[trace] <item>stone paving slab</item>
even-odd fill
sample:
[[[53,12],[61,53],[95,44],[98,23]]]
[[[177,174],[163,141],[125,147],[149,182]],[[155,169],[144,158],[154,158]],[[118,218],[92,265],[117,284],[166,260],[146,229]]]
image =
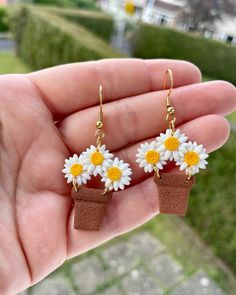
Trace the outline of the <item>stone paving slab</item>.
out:
[[[39,283],[34,287],[32,289],[31,294],[34,295],[75,295],[75,294],[71,287],[70,287],[68,282],[62,277],[56,277],[54,278],[49,278]]]
[[[109,272],[105,271],[100,261],[97,257],[93,255],[80,261],[75,263],[72,267],[72,274],[74,281],[76,285],[79,289],[81,294],[88,294],[92,292],[96,289],[96,287],[103,284],[108,280],[109,280],[110,274]]]
[[[206,274],[202,272],[199,272],[196,274],[191,278],[181,284],[174,289],[170,294],[171,295],[223,295],[225,294],[222,291]]]
[[[96,293],[93,295],[125,295],[123,291],[119,288],[116,286],[112,286],[114,287],[111,287],[100,293]]]
[[[127,240],[121,240],[112,244],[99,251],[99,256],[93,254],[75,262],[70,265],[69,278],[65,278],[62,274],[48,278],[34,287],[29,291],[17,295],[115,295],[206,295],[225,295],[216,284],[203,272],[199,272],[190,277],[186,277],[180,264],[166,252],[166,249],[160,241],[147,231],[144,231],[132,236]],[[113,281],[113,286],[110,285]],[[96,291],[104,289],[103,291]],[[78,288],[77,292],[75,287]],[[72,287],[72,281],[74,289]]]
[[[147,265],[148,268],[162,284],[165,288],[169,288],[176,284],[178,282],[184,277],[182,267],[172,258],[169,255],[165,254],[161,254],[161,255],[154,257]]]
[[[145,231],[134,235],[129,239],[129,242],[131,246],[131,249],[136,252],[135,253],[143,258],[146,258],[151,257],[158,253],[163,251],[164,250],[164,246],[161,242],[148,232]]]
[[[124,290],[127,295],[160,295],[164,294],[163,291],[152,278],[148,275],[141,269],[135,269],[131,271],[131,273],[122,280],[122,285]]]
[[[109,247],[103,251],[102,256],[105,262],[109,267],[111,272],[115,275],[118,276],[123,274],[131,269],[138,263],[139,259],[128,243],[124,242],[119,242]]]

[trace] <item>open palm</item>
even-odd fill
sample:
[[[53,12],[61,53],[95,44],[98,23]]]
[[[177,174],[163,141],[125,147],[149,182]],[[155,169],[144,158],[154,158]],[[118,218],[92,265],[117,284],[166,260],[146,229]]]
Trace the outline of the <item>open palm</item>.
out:
[[[150,61],[123,59],[65,65],[26,75],[5,75],[0,78],[0,129],[1,133],[0,156],[0,239],[0,294],[14,294],[42,279],[69,258],[88,250],[115,236],[130,230],[143,223],[158,213],[157,192],[150,175],[146,175],[135,163],[135,155],[138,145],[145,140],[151,140],[166,128],[164,94],[161,90],[162,81],[165,71],[169,68],[173,70],[175,88],[172,95],[172,102],[176,109],[177,124],[189,138],[205,145],[208,151],[212,151],[220,147],[226,141],[229,131],[228,123],[222,116],[232,111],[236,106],[236,90],[230,83],[221,82],[200,83],[201,76],[197,68],[187,62],[162,60]],[[61,172],[65,158],[74,153],[80,153],[87,147],[95,143],[95,124],[97,119],[98,91],[99,84],[103,84],[104,96],[105,131],[106,136],[104,141],[108,149],[132,165],[133,177],[131,186],[124,191],[113,194],[113,199],[109,206],[101,229],[97,232],[75,231],[73,227],[73,209],[70,194],[71,187],[66,182]]]

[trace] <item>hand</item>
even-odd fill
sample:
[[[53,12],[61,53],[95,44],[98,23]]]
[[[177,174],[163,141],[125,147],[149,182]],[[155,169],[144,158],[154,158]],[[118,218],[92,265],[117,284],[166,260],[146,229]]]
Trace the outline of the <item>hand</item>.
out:
[[[158,211],[156,200],[156,188],[151,177],[143,172],[134,161],[137,148],[141,142],[154,138],[162,131],[166,130],[165,113],[165,93],[161,91],[164,73],[169,68],[173,70],[175,88],[172,94],[172,102],[176,109],[177,124],[191,139],[203,144],[210,152],[222,146],[228,137],[229,131],[228,123],[222,116],[232,111],[236,106],[236,88],[229,83],[220,81],[205,83],[200,83],[201,75],[196,67],[186,62],[162,60],[148,61],[125,59],[123,60],[109,60],[66,65],[48,69],[27,75],[5,75],[0,78],[0,120],[1,124],[0,199],[0,294],[14,294],[26,288],[45,277],[67,259],[86,251],[116,236],[133,229],[156,215]],[[105,143],[108,149],[132,165],[133,177],[131,186],[123,191],[114,193],[100,232],[79,231],[73,230],[73,209],[70,194],[71,186],[67,184],[61,171],[66,157],[75,153],[80,153],[87,147],[95,143],[95,126],[97,118],[98,92],[99,84],[103,85],[105,100],[104,110],[105,120]]]

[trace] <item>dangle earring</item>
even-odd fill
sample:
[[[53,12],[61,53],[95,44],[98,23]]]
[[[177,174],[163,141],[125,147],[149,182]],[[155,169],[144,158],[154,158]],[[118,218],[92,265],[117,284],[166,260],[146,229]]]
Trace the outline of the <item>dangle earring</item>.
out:
[[[96,146],[92,145],[88,148],[79,156],[76,154],[65,160],[65,167],[62,171],[67,179],[67,183],[72,183],[73,185],[71,195],[74,200],[74,206],[75,210],[74,214],[74,228],[82,230],[98,230],[101,224],[106,211],[107,206],[112,197],[112,191],[123,190],[125,186],[130,184],[132,171],[128,164],[117,158],[107,150],[105,145],[102,142],[105,135],[103,130],[104,124],[103,118],[102,91],[102,87],[100,84],[99,91],[99,96],[100,104],[98,116],[98,120],[96,124]],[[105,182],[105,188],[101,189],[89,188],[82,186],[90,180],[92,176],[96,177],[98,174],[101,178],[101,182]]]
[[[136,156],[140,167],[144,169],[145,173],[155,171],[154,180],[157,185],[159,200],[159,212],[163,214],[173,214],[181,216],[185,216],[187,209],[189,196],[191,189],[195,183],[195,179],[194,175],[199,172],[200,169],[205,169],[207,164],[206,158],[209,157],[203,145],[199,145],[195,142],[186,141],[189,139],[179,129],[175,130],[175,124],[176,120],[175,113],[175,109],[171,104],[170,96],[173,89],[173,75],[170,69],[166,71],[163,84],[163,90],[165,90],[167,77],[168,75],[171,83],[171,84],[166,97],[166,108],[167,112],[166,119],[168,126],[168,128],[165,133],[161,133],[151,144],[145,143],[141,145]],[[177,166],[180,166],[180,172],[185,170],[185,174],[181,173],[159,173],[169,161],[174,161]]]

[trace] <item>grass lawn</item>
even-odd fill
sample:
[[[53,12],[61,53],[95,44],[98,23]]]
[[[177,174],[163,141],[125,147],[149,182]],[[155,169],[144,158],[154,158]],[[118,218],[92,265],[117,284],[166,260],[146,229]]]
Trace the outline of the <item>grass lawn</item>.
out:
[[[218,151],[210,155],[208,167],[206,171],[197,177],[196,185],[193,191],[190,203],[189,213],[186,219],[198,232],[201,237],[211,246],[217,256],[221,257],[231,268],[236,274],[236,192],[235,188],[236,178],[236,133],[232,132],[230,138],[225,146]]]
[[[228,120],[233,123],[236,124],[236,111],[231,114],[227,116]]]
[[[6,52],[7,53],[3,52],[5,53],[0,53],[0,74],[19,73],[26,73],[30,71],[28,67],[22,63],[20,59],[17,57],[16,57],[14,53]]]

